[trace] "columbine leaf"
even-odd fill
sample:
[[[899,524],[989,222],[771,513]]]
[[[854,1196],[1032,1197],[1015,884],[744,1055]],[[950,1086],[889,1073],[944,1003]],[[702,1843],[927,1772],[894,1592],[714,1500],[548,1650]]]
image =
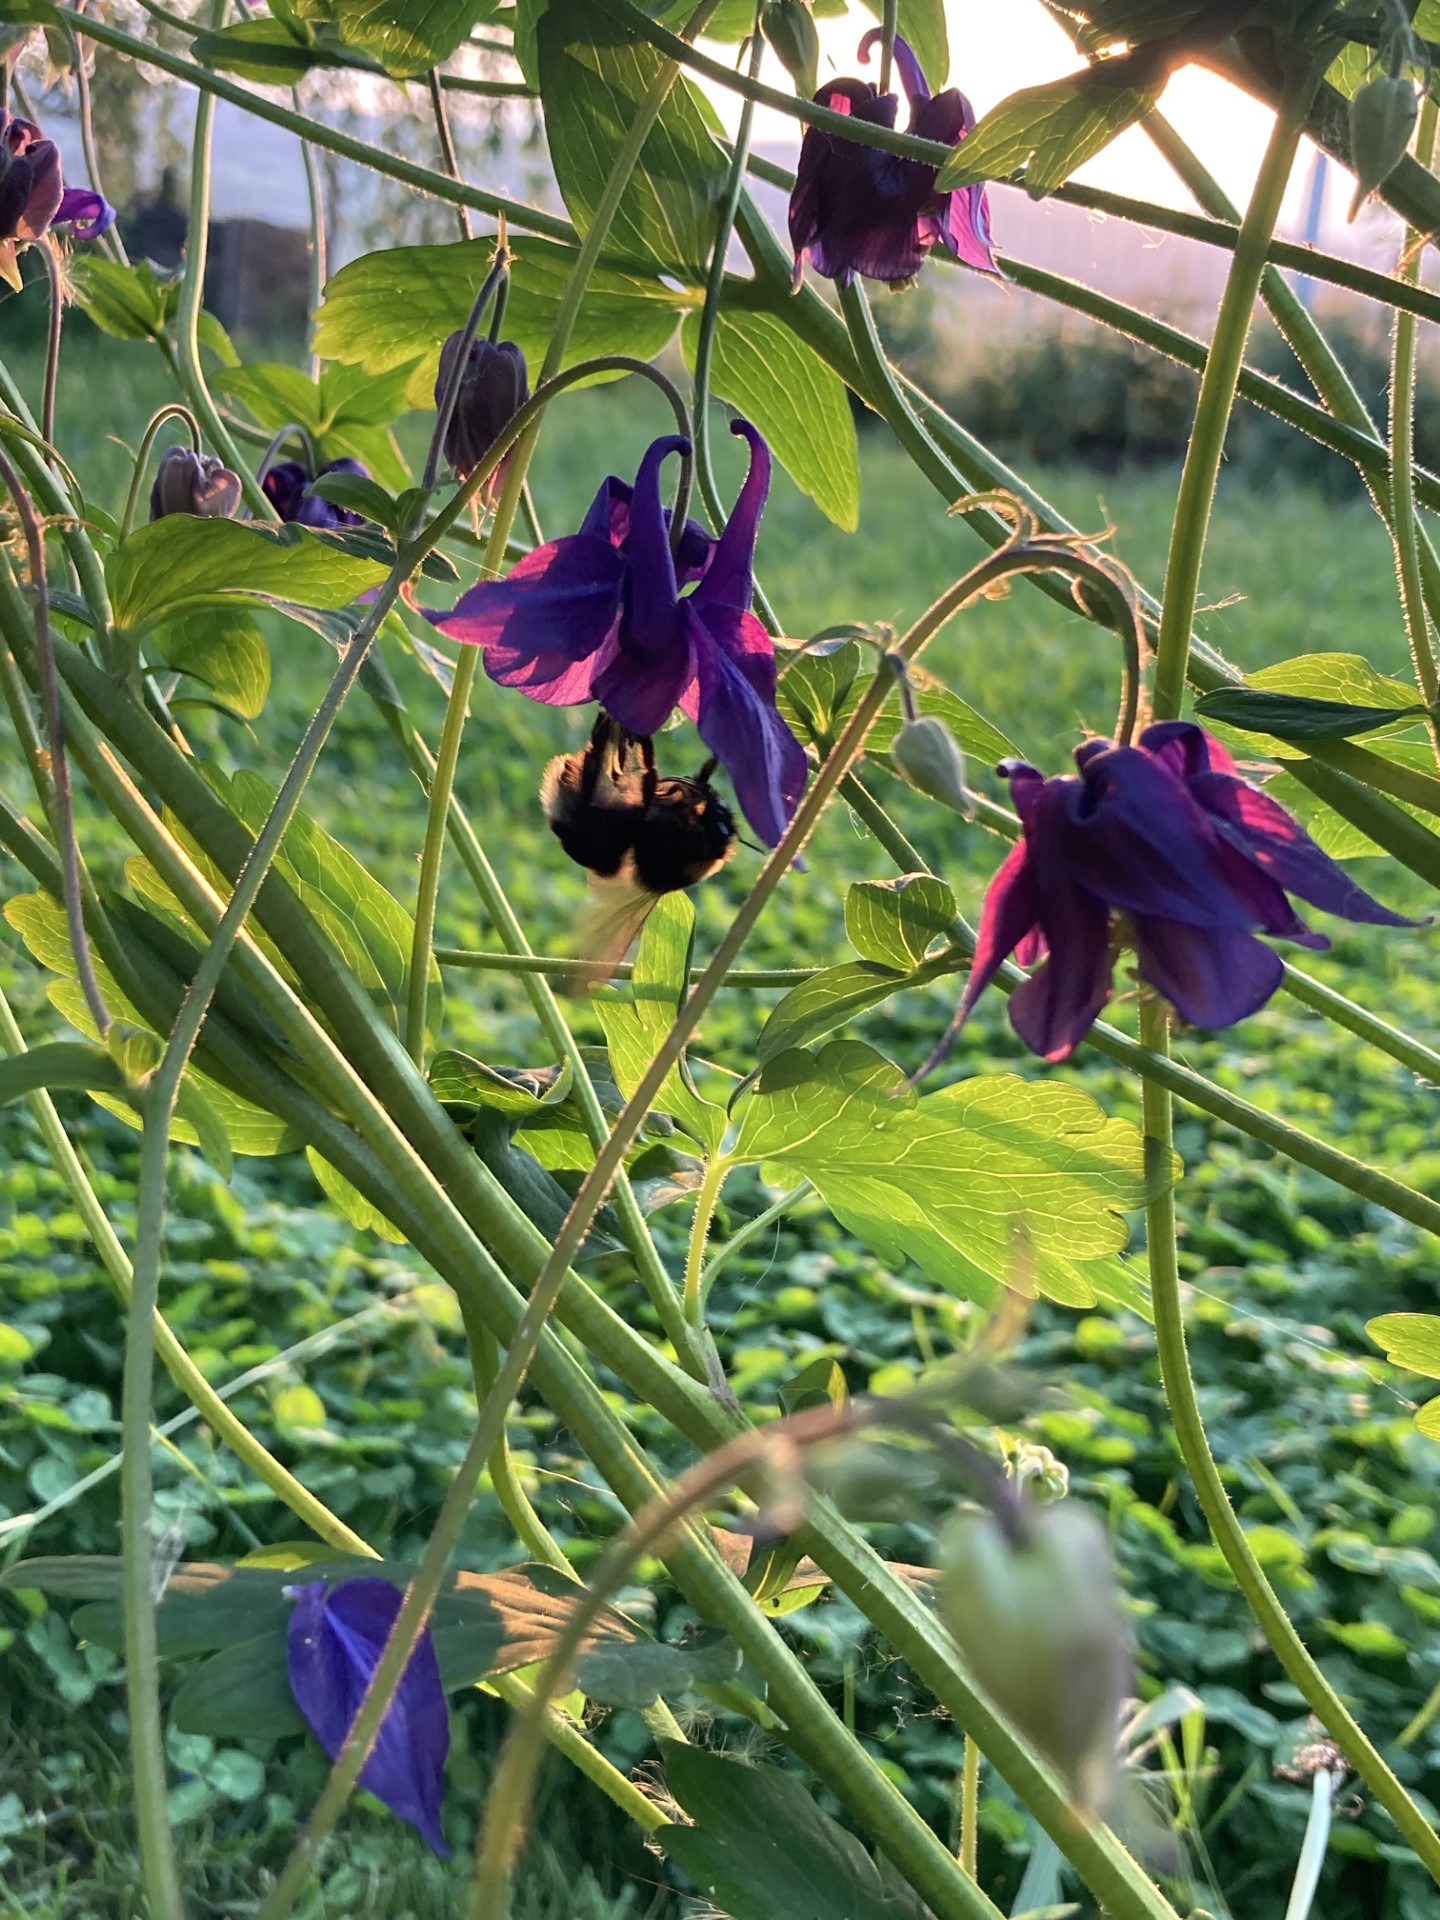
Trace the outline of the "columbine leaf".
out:
[[[78,251],[67,261],[67,272],[77,304],[100,330],[119,340],[157,340],[163,336],[166,323],[178,301],[179,277],[162,276],[147,260],[126,267],[93,250]]]
[[[406,1244],[406,1236],[347,1179],[312,1147],[306,1147],[306,1157],[318,1183],[327,1196],[347,1220],[362,1231],[371,1231],[390,1244]]]
[[[446,61],[469,36],[474,26],[495,16],[499,0],[295,0],[294,11],[296,19],[333,28],[345,45],[376,60],[395,78],[413,78]]]
[[[855,531],[859,521],[860,479],[856,433],[845,386],[838,376],[780,319],[769,313],[725,306],[720,311],[715,337],[711,384],[714,392],[734,406],[763,433],[779,463],[833,522],[847,531]],[[687,363],[693,368],[701,321],[696,313],[686,319],[682,336]]]
[[[259,83],[274,86],[294,86],[315,66],[333,66],[341,63],[317,49],[291,31],[283,20],[273,19],[239,20],[227,27],[198,34],[190,47],[194,58],[213,69],[235,73]]]
[[[660,1827],[654,1838],[693,1880],[704,1896],[737,1920],[796,1920],[928,1920],[927,1908],[898,1876],[883,1874],[858,1841],[816,1805],[800,1778],[774,1768],[752,1766],[693,1745],[662,1740],[667,1785],[696,1825]]]
[[[256,621],[246,610],[223,610],[189,614],[162,625],[152,634],[148,648],[150,655],[209,691],[219,701],[246,720],[257,717],[264,708],[271,682],[271,663],[268,645]],[[171,704],[183,704],[188,690],[182,685]]]
[[[703,1686],[723,1684],[738,1674],[742,1660],[739,1647],[730,1639],[720,1638],[688,1645],[673,1645],[653,1641],[611,1642],[593,1649],[576,1664],[576,1685],[590,1698],[606,1706],[643,1711],[660,1698],[677,1700]]]
[[[106,575],[116,627],[140,636],[161,622],[201,609],[288,600],[318,609],[339,609],[384,579],[387,568],[379,562],[346,551],[295,525],[273,530],[230,520],[173,515],[142,527],[130,535],[106,561]]]
[[[1034,197],[1040,197],[1064,183],[1070,175],[1152,107],[1160,89],[1147,77],[1139,80],[1134,62],[1114,59],[1059,80],[1014,93],[986,114],[940,169],[936,188],[945,191],[987,180],[1005,178],[1023,168],[1025,188]]]
[[[910,874],[894,880],[858,883],[848,889],[845,906],[846,931],[851,944],[864,960],[905,972],[917,966],[934,940],[946,936],[957,911],[953,892],[943,880],[928,874]]]
[[[217,371],[214,386],[242,402],[257,424],[272,434],[293,423],[309,434],[321,467],[344,456],[360,460],[392,489],[407,485],[409,472],[387,427],[412,406],[407,390],[418,348],[409,365],[401,364],[381,376],[370,376],[361,369],[342,365],[325,366],[317,382],[284,363],[258,363]]]
[[[790,990],[774,1007],[759,1036],[756,1051],[757,1062],[762,1065],[793,1048],[804,1047],[902,990],[908,980],[888,967],[859,962],[828,968]]]
[[[1426,712],[1423,705],[1412,701],[1402,706],[1363,706],[1247,687],[1222,688],[1202,696],[1196,703],[1197,714],[1204,719],[1294,742],[1339,740],[1370,732]]]
[[[639,39],[624,22],[599,13],[585,0],[552,0],[538,22],[537,39],[541,85],[552,163],[567,209],[583,234],[603,194],[617,151],[662,66],[664,56]],[[606,257],[643,269],[659,269],[699,289],[704,283],[715,232],[717,207],[725,184],[725,162],[687,85],[682,81],[672,89],[611,223]]]
[[[686,986],[694,923],[694,907],[682,892],[663,895],[650,914],[639,943],[632,977],[626,988],[607,988],[595,998],[596,1009],[604,1029],[617,1083],[628,1099],[633,1093],[673,1023]],[[683,1064],[669,1072],[654,1103],[714,1153],[727,1127],[725,1110],[699,1097]]]
[[[1113,1295],[1122,1280],[1110,1269],[1127,1236],[1123,1212],[1143,1205],[1146,1189],[1142,1136],[1130,1123],[1111,1119],[1079,1089],[1003,1076],[974,1077],[919,1098],[895,1065],[859,1043],[835,1042],[816,1054],[795,1050],[769,1060],[743,1114],[734,1157],[770,1163],[810,1178],[840,1222],[888,1260],[913,1259],[936,1281],[982,1303],[996,1300],[1003,1286],[1080,1305]]]
[[[464,324],[493,258],[492,240],[400,248],[365,255],[343,267],[327,284],[315,328],[316,352],[373,377],[407,367],[405,395],[411,407],[432,408],[441,342]],[[648,360],[661,351],[673,335],[680,313],[699,297],[676,292],[655,277],[601,266],[593,276],[563,363],[569,367],[584,358],[619,353]],[[511,239],[514,260],[504,333],[522,349],[534,367],[542,360],[578,251],[574,246],[528,236]]]
[[[1389,1362],[1417,1374],[1440,1379],[1440,1316],[1415,1313],[1392,1313],[1372,1319],[1365,1325],[1368,1336],[1384,1350]]]
[[[804,731],[816,737],[834,736],[838,715],[847,702],[865,657],[859,642],[849,636],[819,640],[788,661],[782,660],[776,701],[788,718]]]

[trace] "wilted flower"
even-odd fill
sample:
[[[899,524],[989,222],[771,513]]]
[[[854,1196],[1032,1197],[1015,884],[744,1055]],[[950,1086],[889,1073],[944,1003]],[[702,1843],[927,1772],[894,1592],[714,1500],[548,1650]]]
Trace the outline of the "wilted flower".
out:
[[[354,1719],[404,1600],[401,1589],[386,1579],[360,1577],[329,1586],[319,1580],[288,1590],[296,1600],[287,1629],[287,1674],[294,1699],[326,1754],[334,1760]],[[415,1646],[358,1782],[416,1828],[439,1855],[449,1855],[440,1824],[444,1766],[449,1744],[448,1712],[429,1629]]]
[[[808,771],[803,749],[775,708],[776,668],[772,641],[751,610],[753,551],[770,478],[769,450],[754,427],[737,420],[732,427],[751,444],[750,470],[718,541],[688,522],[673,557],[660,491],[660,468],[668,454],[689,452],[687,440],[673,436],[654,441],[641,461],[633,489],[612,476],[603,483],[578,532],[547,543],[519,561],[504,581],[478,583],[465,593],[451,612],[426,616],[457,641],[483,647],[489,677],[547,704],[572,705],[596,700],[627,734],[647,739],[663,726],[677,706],[694,721],[704,742],[726,767],[747,820],[769,846],[778,842],[798,802]],[[683,599],[678,589],[693,580],[700,583]]]
[[[789,209],[789,231],[799,274],[807,257],[820,274],[846,285],[855,274],[897,285],[917,275],[932,245],[940,244],[959,261],[982,272],[997,272],[990,242],[988,199],[983,185],[936,193],[938,167],[866,146],[813,126],[806,128]],[[966,97],[953,87],[932,98],[919,65],[908,44],[897,35],[893,55],[910,103],[909,133],[954,147],[972,128],[976,119]],[[863,80],[842,78],[826,82],[814,96],[816,104],[893,130],[897,115],[898,99]],[[880,35],[875,29],[861,41],[860,58],[865,61]]]
[[[456,476],[463,481],[483,460],[497,438],[530,397],[525,356],[514,342],[472,341],[443,443],[444,454]],[[452,377],[464,331],[451,333],[442,347],[435,391],[437,407],[441,404]],[[492,498],[503,482],[506,460],[502,461],[485,489]]]
[[[16,244],[40,239],[55,223],[70,223],[80,237],[93,238],[106,230],[115,218],[115,211],[97,192],[64,188],[58,149],[35,124],[0,107],[0,278],[17,290],[21,286]]]
[[[178,513],[203,517],[232,517],[237,510],[241,497],[241,481],[217,456],[201,456],[185,446],[172,446],[166,450],[159,463],[150,498],[150,517],[152,521]]]
[[[281,520],[319,529],[332,529],[360,525],[365,516],[329,502],[310,492],[312,478],[307,467],[299,461],[279,462],[267,470],[261,481],[262,488]],[[368,472],[361,463],[351,458],[340,458],[322,467],[317,478],[331,473],[345,473],[368,479]]]
[[[1047,779],[1021,760],[1002,763],[1024,834],[1002,865],[986,895],[971,975],[955,1026],[963,1023],[984,988],[1011,953],[1023,967],[1048,958],[1010,998],[1010,1023],[1031,1051],[1052,1061],[1068,1058],[1111,996],[1116,928],[1111,915],[1125,915],[1123,938],[1135,946],[1139,974],[1197,1028],[1227,1028],[1259,1009],[1281,984],[1282,960],[1255,936],[1260,932],[1323,950],[1330,943],[1298,919],[1287,893],[1348,920],[1395,926],[1417,924],[1383,907],[1347,876],[1278,802],[1242,777],[1222,745],[1194,722],[1153,724],[1132,748],[1092,739],[1074,752],[1080,776]]]

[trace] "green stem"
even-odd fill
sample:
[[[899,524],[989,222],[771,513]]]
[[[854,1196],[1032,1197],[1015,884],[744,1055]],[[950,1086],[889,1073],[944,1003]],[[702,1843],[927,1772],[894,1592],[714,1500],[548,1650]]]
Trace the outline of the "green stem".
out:
[[[981,1752],[975,1740],[967,1734],[964,1741],[961,1797],[959,1854],[963,1869],[974,1878],[978,1871],[978,1819]]]
[[[1143,1124],[1149,1177],[1156,1194],[1147,1207],[1147,1235],[1156,1339],[1164,1390],[1177,1444],[1214,1537],[1251,1612],[1288,1677],[1430,1873],[1440,1882],[1440,1838],[1329,1684],[1300,1637],[1254,1555],[1216,1465],[1201,1416],[1186,1341],[1176,1240],[1175,1194],[1171,1181],[1173,1127],[1169,1092],[1151,1079],[1142,1083]],[[1147,993],[1141,1004],[1141,1034],[1153,1057],[1168,1058],[1169,1020],[1161,1003]]]
[[[1177,498],[1158,634],[1152,705],[1157,720],[1176,718],[1182,707],[1191,635],[1198,598],[1201,566],[1224,444],[1271,236],[1278,218],[1300,140],[1304,116],[1317,76],[1307,74],[1303,83],[1292,81],[1283,99],[1237,242],[1210,347]]]
[[[805,1200],[814,1196],[815,1190],[808,1179],[802,1181],[770,1206],[735,1232],[712,1257],[705,1267],[700,1280],[699,1294],[702,1304],[707,1301],[719,1272],[752,1241]]]
[[[480,648],[466,645],[459,650],[431,781],[414,918],[408,985],[405,1044],[418,1067],[424,1064],[426,1015],[432,958],[431,947],[439,893],[446,830],[465,722],[480,655]]]
[[[891,92],[894,45],[898,22],[898,0],[884,0],[882,16],[881,43],[881,57],[877,90],[883,95]]]
[[[247,504],[262,521],[273,522],[277,515],[242,458],[210,394],[200,358],[198,333],[207,255],[215,92],[202,90],[197,98],[191,161],[190,199],[187,222],[185,260],[176,319],[176,343],[178,370],[191,407],[200,420],[210,444],[239,477]],[[229,0],[213,0],[210,25],[221,26]],[[78,31],[93,32],[95,24],[86,16],[77,16],[70,22]],[[151,61],[154,51],[148,49],[142,57]]]
[[[544,1710],[545,1735],[565,1758],[604,1792],[616,1806],[648,1835],[668,1823],[668,1814],[600,1753],[564,1710],[552,1705]],[[535,1713],[535,1689],[516,1673],[492,1678],[484,1684],[519,1715],[529,1717]]]
[[[697,1195],[687,1253],[684,1280],[684,1309],[688,1320],[698,1329],[704,1325],[705,1294],[703,1288],[704,1256],[709,1232],[724,1181],[732,1163],[717,1151],[707,1162]]]
[[[1440,760],[1440,715],[1433,711],[1440,696],[1440,682],[1425,602],[1414,486],[1414,414],[1416,371],[1417,322],[1414,315],[1398,311],[1395,317],[1391,389],[1391,445],[1393,534],[1402,606],[1418,685],[1431,712],[1430,725],[1437,755]],[[1415,157],[1428,169],[1433,159],[1438,111],[1433,95],[1427,92],[1421,110]],[[1406,280],[1419,281],[1423,236],[1407,227],[1400,274]]]
[[[496,953],[477,950],[436,947],[432,955],[441,967],[573,980],[629,980],[634,972],[633,962],[606,963],[565,956],[535,955],[527,950]],[[736,970],[729,975],[725,986],[752,989],[792,987],[815,977],[825,969],[814,967],[781,969]],[[692,981],[700,978],[704,968],[692,966],[687,977]]]
[[[517,1536],[532,1559],[549,1565],[579,1584],[579,1577],[568,1557],[544,1525],[516,1475],[507,1434],[503,1426],[489,1464],[490,1478],[498,1499]],[[479,1402],[483,1403],[494,1390],[500,1366],[498,1344],[489,1329],[477,1319],[466,1327]]]
[[[318,158],[311,142],[305,138],[300,143],[306,181],[308,210],[309,313],[312,327],[320,306],[327,279],[327,235],[323,185]],[[321,362],[312,345],[309,357],[309,371],[312,380],[319,380]],[[297,114],[300,110],[299,89],[293,88],[290,95]]]

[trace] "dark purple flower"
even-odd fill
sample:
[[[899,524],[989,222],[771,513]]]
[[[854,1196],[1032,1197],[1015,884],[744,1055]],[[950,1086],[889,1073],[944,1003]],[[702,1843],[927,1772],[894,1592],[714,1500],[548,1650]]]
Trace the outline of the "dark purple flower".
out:
[[[958,1028],[1007,956],[1026,966],[1045,961],[1010,997],[1011,1024],[1030,1050],[1051,1061],[1067,1058],[1110,999],[1116,932],[1111,916],[1125,915],[1139,974],[1197,1028],[1227,1028],[1259,1009],[1281,984],[1282,961],[1257,932],[1323,950],[1330,942],[1300,921],[1287,894],[1348,920],[1393,926],[1418,924],[1381,906],[1332,861],[1284,808],[1238,773],[1224,746],[1193,722],[1151,725],[1132,748],[1092,739],[1074,753],[1080,775],[1048,779],[1023,761],[1002,763],[1024,830],[986,894],[971,974],[957,1019]]]
[[[200,456],[186,446],[172,446],[166,450],[159,463],[150,498],[150,517],[152,521],[175,514],[185,514],[202,517],[232,517],[242,499],[240,478],[216,456]]]
[[[661,728],[677,706],[695,722],[702,739],[729,771],[741,807],[758,836],[776,845],[795,810],[808,773],[803,749],[775,708],[776,668],[771,638],[751,611],[753,550],[771,475],[766,443],[748,422],[732,424],[751,446],[750,470],[718,541],[687,522],[674,557],[660,494],[660,468],[668,454],[689,452],[686,440],[672,436],[654,441],[641,461],[633,489],[612,476],[603,483],[578,532],[550,542],[520,560],[504,580],[470,587],[450,613],[427,615],[438,628],[465,644],[482,646],[489,677],[548,704],[571,705],[596,700],[626,733],[647,739]],[[692,581],[699,584],[683,598],[678,589]]]
[[[932,245],[940,244],[960,262],[987,273],[998,271],[991,249],[988,201],[983,184],[938,194],[934,189],[939,168],[857,143],[813,126],[805,130],[789,212],[789,228],[798,277],[807,258],[819,273],[844,285],[856,274],[897,285],[917,275]],[[970,132],[976,120],[967,98],[953,87],[932,98],[915,55],[898,35],[894,43],[895,61],[910,103],[909,133],[953,147]],[[897,118],[898,98],[862,80],[842,78],[827,82],[814,96],[816,104],[893,130]],[[860,58],[864,62],[881,34],[874,29],[861,41]]]
[[[362,1577],[345,1580],[331,1587],[320,1581],[291,1588],[295,1601],[287,1632],[287,1674],[294,1699],[324,1751],[334,1760],[353,1721],[403,1603],[403,1591],[388,1580]],[[400,1817],[416,1827],[438,1854],[449,1857],[440,1824],[444,1766],[449,1744],[448,1715],[431,1636],[427,1628],[414,1649],[358,1782]]]
[[[530,397],[527,366],[523,352],[514,342],[474,340],[470,347],[443,444],[444,454],[456,476],[463,481],[483,460],[496,439]],[[451,379],[464,332],[451,333],[442,347],[434,397],[438,408]],[[485,492],[491,499],[499,492],[508,458],[508,454],[488,481]]]
[[[319,529],[334,529],[360,525],[365,516],[329,502],[309,491],[312,481],[308,468],[301,462],[292,460],[275,464],[266,471],[261,482],[262,488],[281,520]],[[368,479],[367,469],[353,458],[341,458],[322,466],[319,477],[333,473],[345,473]]]
[[[79,237],[91,238],[105,231],[116,215],[99,194],[83,189],[64,189],[58,148],[35,124],[0,107],[0,279],[18,290],[21,284],[17,258],[17,245],[40,239],[54,223],[71,223]]]

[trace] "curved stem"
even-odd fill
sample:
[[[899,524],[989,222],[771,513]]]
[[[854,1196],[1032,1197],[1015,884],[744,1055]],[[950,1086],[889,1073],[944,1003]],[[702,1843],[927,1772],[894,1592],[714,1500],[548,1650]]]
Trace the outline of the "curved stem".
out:
[[[420,485],[427,494],[435,487],[444,442],[454,415],[471,348],[477,337],[484,314],[493,297],[498,304],[507,279],[512,257],[502,239],[498,244],[494,261],[477,294],[459,341],[448,381],[440,396],[435,426],[432,432]]]
[[[569,1559],[542,1522],[516,1474],[505,1425],[489,1461],[490,1479],[505,1515],[532,1560],[550,1565],[579,1585],[579,1577]],[[500,1366],[498,1344],[493,1334],[477,1319],[466,1325],[479,1404],[483,1404],[494,1389]]]
[[[1291,81],[1282,101],[1238,239],[1207,360],[1176,503],[1159,626],[1152,703],[1157,721],[1178,717],[1183,702],[1191,634],[1198,598],[1201,566],[1224,444],[1271,236],[1277,222],[1302,133],[1304,116],[1319,75],[1307,74],[1303,82]]]
[[[1414,422],[1417,328],[1415,315],[1398,311],[1395,317],[1391,389],[1391,487],[1394,542],[1402,606],[1418,685],[1430,711],[1429,722],[1436,753],[1440,759],[1440,713],[1434,711],[1440,692],[1440,682],[1425,600],[1414,486]],[[1433,95],[1427,92],[1421,110],[1415,157],[1428,169],[1433,159],[1438,111]],[[1408,281],[1419,281],[1423,236],[1407,227],[1400,275]]]
[[[703,1278],[706,1243],[723,1184],[731,1164],[723,1154],[715,1153],[708,1159],[697,1195],[688,1246],[684,1280],[684,1309],[688,1320],[697,1328],[703,1325],[705,1301]]]
[[[189,402],[202,423],[207,439],[241,481],[244,496],[253,513],[268,523],[277,518],[273,507],[244,462],[210,394],[200,359],[198,331],[208,247],[212,136],[216,93],[202,90],[197,99],[192,148],[190,197],[187,222],[185,260],[176,320],[177,367]],[[215,0],[210,25],[222,25],[229,0]],[[80,18],[73,23],[85,32],[93,32],[96,23]],[[154,52],[148,47],[142,58],[153,60]]]
[[[82,147],[89,184],[104,199],[97,144],[95,139],[90,82],[84,58],[75,35],[72,31],[67,33],[76,85]],[[129,265],[128,255],[117,227],[113,224],[103,237],[103,245],[121,265]]]
[[[715,1253],[705,1267],[701,1277],[699,1291],[702,1304],[707,1301],[714,1283],[723,1267],[750,1243],[802,1202],[814,1196],[815,1190],[811,1182],[806,1178],[758,1215],[736,1231]]]
[[[170,402],[158,409],[148,422],[133,463],[131,480],[120,525],[120,541],[124,541],[131,532],[151,450],[160,429],[170,418],[182,419],[187,425],[192,450],[198,455],[202,444],[199,423],[189,407],[180,402]]]
[[[1440,1838],[1330,1685],[1300,1638],[1254,1555],[1216,1466],[1201,1416],[1186,1343],[1176,1241],[1175,1197],[1171,1179],[1173,1132],[1169,1092],[1148,1079],[1142,1085],[1143,1119],[1148,1176],[1157,1192],[1147,1207],[1147,1232],[1155,1329],[1163,1387],[1179,1450],[1212,1533],[1252,1613],[1288,1677],[1431,1874],[1440,1882]],[[1141,1038],[1155,1057],[1169,1057],[1169,1019],[1160,1003],[1148,994],[1141,1004]]]
[[[463,183],[438,69],[433,67],[426,76],[441,154],[446,172],[458,183]],[[462,240],[470,240],[473,236],[470,210],[462,203],[456,203],[456,213]]]

